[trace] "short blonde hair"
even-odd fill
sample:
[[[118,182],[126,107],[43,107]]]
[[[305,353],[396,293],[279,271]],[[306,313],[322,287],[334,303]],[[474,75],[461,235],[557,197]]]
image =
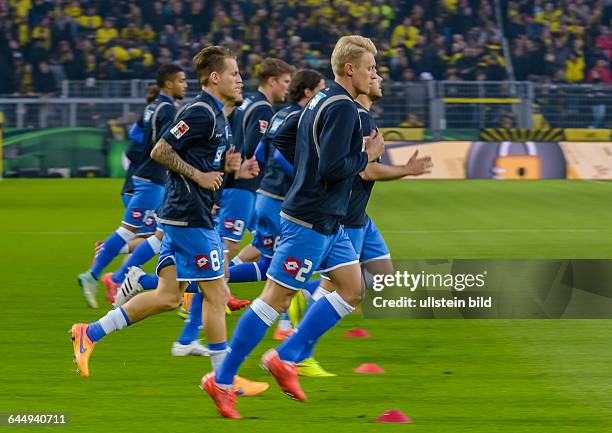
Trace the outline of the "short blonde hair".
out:
[[[358,35],[342,36],[336,44],[331,57],[332,70],[336,76],[344,76],[344,65],[348,63],[357,63],[364,53],[370,53],[375,56],[377,54],[377,50],[373,42],[368,38],[366,38]]]

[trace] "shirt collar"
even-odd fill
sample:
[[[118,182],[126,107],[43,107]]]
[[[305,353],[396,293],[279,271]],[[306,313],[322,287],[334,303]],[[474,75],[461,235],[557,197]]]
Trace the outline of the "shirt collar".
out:
[[[161,96],[159,97],[163,97],[167,99],[172,103],[174,103],[174,99],[168,95],[163,92],[160,91],[159,95]]]
[[[203,90],[202,89],[202,94],[205,94],[211,98],[215,103],[219,109],[219,110],[223,110],[224,106],[224,104],[219,100],[211,94]]]

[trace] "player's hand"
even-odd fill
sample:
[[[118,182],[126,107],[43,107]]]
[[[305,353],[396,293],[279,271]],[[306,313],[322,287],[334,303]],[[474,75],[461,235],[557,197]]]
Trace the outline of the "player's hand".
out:
[[[432,172],[430,170],[433,166],[433,162],[431,161],[431,157],[427,156],[426,157],[418,158],[419,151],[417,149],[406,164],[406,175],[419,175]]]
[[[242,161],[242,157],[241,153],[236,151],[235,147],[230,147],[225,154],[225,163],[224,172],[236,172],[240,170],[241,163]]]
[[[195,175],[193,180],[202,188],[214,191],[218,190],[221,188],[223,181],[223,173],[215,171],[213,172],[200,172]]]
[[[365,150],[368,155],[368,161],[372,162],[379,158],[384,152],[384,140],[381,134],[377,130],[372,130],[369,137],[365,138]]]
[[[249,159],[243,161],[237,174],[235,178],[246,179],[251,179],[255,177],[259,174],[260,170],[259,165],[257,161],[255,156],[253,156]]]

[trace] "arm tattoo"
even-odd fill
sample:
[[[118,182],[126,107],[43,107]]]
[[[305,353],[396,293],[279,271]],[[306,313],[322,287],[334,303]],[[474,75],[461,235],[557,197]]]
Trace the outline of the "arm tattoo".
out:
[[[184,161],[170,145],[164,139],[160,139],[157,143],[152,153],[152,158],[172,171],[192,179],[196,171],[194,167]]]

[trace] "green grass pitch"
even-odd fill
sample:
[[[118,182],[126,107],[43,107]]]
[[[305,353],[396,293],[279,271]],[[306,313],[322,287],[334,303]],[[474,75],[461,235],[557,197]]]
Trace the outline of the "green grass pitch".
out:
[[[270,390],[260,397],[239,399],[238,408],[247,419],[236,421],[220,419],[209,398],[198,389],[199,378],[211,368],[207,358],[172,358],[169,351],[183,324],[174,312],[154,317],[107,338],[97,346],[90,363],[91,377],[87,380],[75,375],[67,332],[72,322],[95,320],[108,308],[100,293],[101,310],[87,309],[76,283],[76,275],[90,264],[94,240],[103,239],[119,222],[122,210],[119,194],[121,180],[0,180],[0,253],[2,325],[0,329],[0,412],[66,412],[70,424],[56,431],[93,432],[121,431],[290,432],[538,432],[612,432],[612,349],[611,322],[603,320],[413,320],[409,321],[363,320],[355,314],[346,318],[322,340],[315,355],[327,369],[340,374],[337,378],[302,379],[310,400],[302,404],[286,399],[272,382]],[[561,180],[528,182],[463,181],[414,181],[377,184],[368,211],[381,229],[395,258],[612,258],[612,183]],[[270,380],[257,366],[260,353],[275,344],[268,335],[241,369],[243,376],[259,380]],[[372,421],[386,409],[400,409],[414,419],[413,424],[380,425]],[[351,371],[362,362],[378,362],[387,372],[382,375],[357,375]],[[373,336],[369,340],[349,340],[341,335],[353,326],[364,326]],[[261,283],[233,286],[236,295],[252,298],[258,293]],[[229,329],[234,327],[238,314],[228,317]],[[14,431],[42,431],[39,426]]]

